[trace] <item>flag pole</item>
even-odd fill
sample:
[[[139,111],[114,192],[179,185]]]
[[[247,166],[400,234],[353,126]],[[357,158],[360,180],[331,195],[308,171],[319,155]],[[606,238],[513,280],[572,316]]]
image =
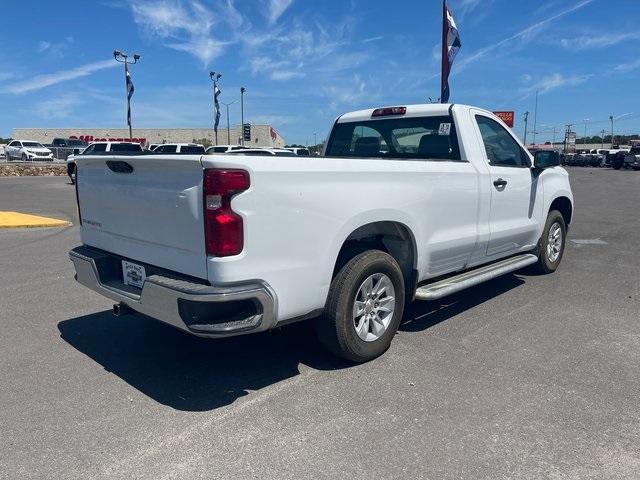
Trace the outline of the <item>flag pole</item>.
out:
[[[132,141],[132,126],[131,113],[130,98],[128,85],[129,79],[128,64],[125,60],[124,66],[125,64],[125,87],[127,99],[127,117],[129,132],[129,141]]]
[[[441,66],[441,88],[440,103],[444,103],[443,100],[445,92],[445,86],[446,82],[445,75],[445,71],[448,60],[447,41],[447,32],[446,5],[446,0],[443,0],[443,8],[442,31],[442,43]]]

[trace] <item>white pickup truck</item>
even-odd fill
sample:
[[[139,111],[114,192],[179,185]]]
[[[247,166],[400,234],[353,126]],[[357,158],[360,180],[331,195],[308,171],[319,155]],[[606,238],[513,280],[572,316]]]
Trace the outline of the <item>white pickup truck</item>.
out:
[[[407,301],[436,299],[529,265],[547,274],[556,270],[562,258],[567,230],[573,215],[573,199],[567,173],[560,165],[557,152],[539,151],[533,159],[513,133],[493,113],[466,105],[432,104],[371,109],[345,114],[336,119],[322,157],[293,157],[226,155],[83,155],[77,158],[77,195],[83,245],[70,251],[78,282],[115,301],[114,313],[141,312],[197,336],[220,337],[263,331],[304,319],[314,319],[321,342],[335,353],[356,363],[369,360],[385,352],[398,328]]]

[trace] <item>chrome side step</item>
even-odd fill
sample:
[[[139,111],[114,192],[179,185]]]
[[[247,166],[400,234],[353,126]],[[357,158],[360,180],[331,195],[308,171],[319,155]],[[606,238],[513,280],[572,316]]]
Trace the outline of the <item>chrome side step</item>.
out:
[[[433,300],[441,298],[500,276],[520,269],[537,262],[538,257],[532,254],[524,254],[479,267],[439,281],[419,287],[416,291],[415,296],[415,300]]]

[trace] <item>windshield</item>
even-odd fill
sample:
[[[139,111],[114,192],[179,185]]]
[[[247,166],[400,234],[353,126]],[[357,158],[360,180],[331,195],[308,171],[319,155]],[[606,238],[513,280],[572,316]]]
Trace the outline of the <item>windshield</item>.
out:
[[[632,154],[636,155],[640,154],[640,147],[632,147],[629,153]]]
[[[81,140],[71,139],[67,140],[66,141],[67,145],[72,146],[86,146],[87,144],[87,143]]]
[[[138,152],[143,150],[140,144],[126,143],[115,143],[111,145],[111,152]]]
[[[457,138],[453,121],[450,116],[431,116],[429,117],[399,118],[376,120],[366,120],[336,124],[331,134],[325,156],[336,157],[377,158],[400,159],[427,159],[460,160]]]
[[[45,147],[41,144],[37,142],[22,142],[23,146],[26,147],[30,147],[43,148]]]

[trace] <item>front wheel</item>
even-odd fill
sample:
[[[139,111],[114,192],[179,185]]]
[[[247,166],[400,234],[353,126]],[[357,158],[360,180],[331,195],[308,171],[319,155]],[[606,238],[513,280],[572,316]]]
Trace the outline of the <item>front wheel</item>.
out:
[[[539,244],[538,261],[535,266],[538,271],[545,274],[554,272],[561,262],[565,247],[566,241],[566,225],[563,217],[560,212],[556,210],[552,210],[549,214]]]
[[[387,350],[397,330],[403,315],[405,294],[402,272],[396,260],[385,252],[378,250],[369,250],[357,255],[344,265],[332,281],[327,301],[323,315],[317,319],[316,328],[321,343],[335,354],[350,361],[360,363],[371,360],[379,356]]]

